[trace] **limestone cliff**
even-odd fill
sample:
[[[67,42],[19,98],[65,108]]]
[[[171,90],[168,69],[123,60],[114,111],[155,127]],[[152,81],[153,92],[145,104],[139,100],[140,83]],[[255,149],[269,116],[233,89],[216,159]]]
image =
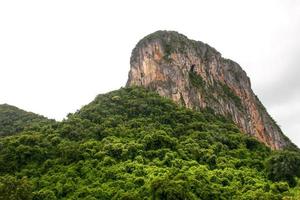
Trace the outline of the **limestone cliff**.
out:
[[[176,32],[170,31],[158,31],[143,38],[136,46],[132,52],[131,61],[131,66],[127,86],[137,85],[146,87],[156,91],[161,95],[172,99],[177,103],[196,110],[208,108],[219,114],[230,117],[244,132],[253,136],[273,149],[282,149],[293,145],[290,141],[282,132],[279,127],[267,112],[263,105],[252,91],[250,80],[245,72],[236,62],[223,58],[220,53],[208,45],[199,41],[190,40],[185,36]]]

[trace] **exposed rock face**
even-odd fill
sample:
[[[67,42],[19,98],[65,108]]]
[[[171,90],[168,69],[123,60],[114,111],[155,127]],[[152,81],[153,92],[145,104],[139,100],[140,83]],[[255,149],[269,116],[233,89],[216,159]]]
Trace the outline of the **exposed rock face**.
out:
[[[190,40],[187,37],[176,32],[168,31],[159,31],[147,36],[138,43],[132,53],[131,60],[131,66],[127,86],[133,85],[146,87],[156,91],[161,95],[172,99],[176,102],[189,108],[196,109],[210,108],[219,114],[230,117],[244,132],[253,136],[273,149],[282,149],[293,145],[290,141],[282,132],[279,127],[267,112],[252,90],[250,80],[247,75],[238,64],[232,61],[221,57],[220,53],[210,46],[199,41]]]

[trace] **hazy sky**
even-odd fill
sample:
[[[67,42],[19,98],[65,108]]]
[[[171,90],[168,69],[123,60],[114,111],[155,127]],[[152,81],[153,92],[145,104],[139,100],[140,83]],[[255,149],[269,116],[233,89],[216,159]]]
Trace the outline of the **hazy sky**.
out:
[[[8,103],[30,111],[60,120],[65,117],[67,113],[75,111],[92,100],[98,94],[117,89],[125,85],[129,68],[129,61],[131,52],[138,40],[148,34],[157,30],[175,30],[193,39],[205,42],[216,48],[225,57],[236,61],[241,65],[251,79],[253,89],[286,134],[300,147],[300,98],[300,1],[296,0],[221,0],[217,1],[211,0],[184,0],[180,1],[172,0],[122,0],[96,1],[58,0],[44,1],[40,0],[32,1],[10,1],[0,1],[0,103]]]

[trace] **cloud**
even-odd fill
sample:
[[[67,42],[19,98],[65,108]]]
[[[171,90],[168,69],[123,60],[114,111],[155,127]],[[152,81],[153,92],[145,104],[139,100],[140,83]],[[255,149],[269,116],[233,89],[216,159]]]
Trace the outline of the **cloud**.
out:
[[[299,98],[293,98],[287,103],[280,104],[274,105],[270,107],[269,112],[277,122],[282,129],[285,134],[296,144],[299,146],[300,142],[299,132],[300,128],[300,124],[299,117],[300,109]]]
[[[287,66],[278,66],[278,64],[274,63],[274,66],[278,68],[284,68],[285,70],[275,76],[267,78],[271,80],[267,84],[262,86],[259,91],[260,95],[259,95],[265,105],[272,116],[278,123],[281,127],[284,133],[296,144],[300,147],[300,139],[299,135],[300,127],[300,87],[300,58],[297,54],[300,50],[300,44],[298,47],[299,49],[289,49],[284,53],[289,55],[289,60],[286,60]]]
[[[289,66],[287,66],[285,71],[276,79],[270,82],[267,86],[262,89],[261,88],[262,97],[267,104],[271,106],[279,104],[287,104],[292,100],[298,99],[300,103],[300,57],[299,57]],[[299,51],[300,53],[300,48]]]

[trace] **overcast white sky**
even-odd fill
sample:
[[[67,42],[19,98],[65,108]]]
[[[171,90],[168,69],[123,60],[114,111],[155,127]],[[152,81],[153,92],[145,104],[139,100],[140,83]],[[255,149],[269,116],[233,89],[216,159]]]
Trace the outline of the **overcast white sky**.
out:
[[[7,103],[21,108],[30,111],[60,120],[65,117],[67,113],[75,111],[92,100],[98,94],[117,89],[125,85],[129,68],[129,61],[131,52],[138,40],[148,34],[157,30],[175,30],[193,39],[202,41],[211,45],[221,52],[224,57],[234,60],[241,65],[251,79],[253,89],[286,134],[300,147],[300,80],[300,1],[294,0],[251,0],[247,1],[233,0],[184,0],[180,1],[172,0],[138,0],[80,1],[74,0],[28,1],[18,0],[0,1],[0,103]]]

